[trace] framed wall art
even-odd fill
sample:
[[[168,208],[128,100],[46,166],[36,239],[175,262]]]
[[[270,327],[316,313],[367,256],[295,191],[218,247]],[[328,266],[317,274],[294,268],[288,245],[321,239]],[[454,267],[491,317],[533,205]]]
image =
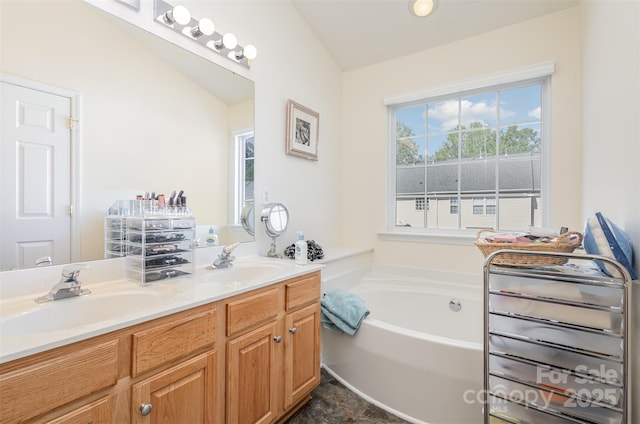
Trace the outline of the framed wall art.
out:
[[[287,107],[286,153],[290,155],[301,157],[310,160],[318,160],[318,143],[319,121],[319,114],[312,110],[291,100],[288,100]]]

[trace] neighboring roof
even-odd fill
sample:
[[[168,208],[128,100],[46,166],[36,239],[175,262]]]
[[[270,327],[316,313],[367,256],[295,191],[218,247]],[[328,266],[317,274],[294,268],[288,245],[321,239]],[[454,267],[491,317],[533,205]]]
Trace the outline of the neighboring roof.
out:
[[[458,187],[458,161],[444,161],[426,164],[426,178],[425,174],[425,164],[416,165],[398,166],[396,176],[396,192],[398,197],[407,197],[425,194],[425,181],[427,185],[426,193],[435,195],[457,193]],[[498,159],[499,190],[514,193],[540,191],[540,173],[541,163],[539,154],[532,155],[528,153],[503,156]],[[496,157],[482,159],[474,159],[460,162],[461,166],[461,194],[468,194],[494,191],[496,178]]]

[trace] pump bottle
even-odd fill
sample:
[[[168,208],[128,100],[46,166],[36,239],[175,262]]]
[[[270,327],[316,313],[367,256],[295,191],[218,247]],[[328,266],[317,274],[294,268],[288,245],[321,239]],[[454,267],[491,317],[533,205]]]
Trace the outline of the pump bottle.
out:
[[[209,246],[213,246],[218,245],[218,235],[214,233],[214,231],[213,227],[210,227],[208,233],[207,237],[205,241],[206,245]]]
[[[296,264],[301,265],[307,265],[307,254],[308,248],[307,243],[304,239],[304,235],[302,231],[297,232],[298,239],[295,243],[295,250],[294,259]]]

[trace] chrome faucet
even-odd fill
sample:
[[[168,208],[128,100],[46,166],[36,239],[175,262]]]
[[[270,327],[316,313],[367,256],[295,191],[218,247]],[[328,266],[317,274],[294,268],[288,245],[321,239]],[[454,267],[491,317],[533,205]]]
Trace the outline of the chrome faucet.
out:
[[[78,296],[90,293],[89,289],[82,289],[82,283],[77,278],[82,270],[89,269],[89,266],[82,264],[73,264],[63,268],[61,279],[52,288],[49,293],[36,299],[36,302],[41,303],[72,297]]]
[[[35,267],[48,266],[54,265],[53,264],[53,262],[51,256],[45,256],[43,257],[37,258],[34,263]]]
[[[241,243],[237,242],[232,244],[224,246],[221,253],[214,261],[212,265],[207,268],[210,269],[214,269],[225,268],[229,267],[233,265],[233,260],[235,260],[235,256],[231,256],[232,251]]]

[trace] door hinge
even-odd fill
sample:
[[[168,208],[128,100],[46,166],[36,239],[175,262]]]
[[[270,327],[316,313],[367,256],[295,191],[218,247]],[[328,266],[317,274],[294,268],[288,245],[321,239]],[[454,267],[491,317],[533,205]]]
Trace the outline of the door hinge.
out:
[[[78,120],[70,116],[68,119],[68,129],[70,129],[70,130],[75,128],[75,123],[79,122]]]
[[[73,216],[73,205],[69,205],[68,208],[68,210],[69,216]]]

